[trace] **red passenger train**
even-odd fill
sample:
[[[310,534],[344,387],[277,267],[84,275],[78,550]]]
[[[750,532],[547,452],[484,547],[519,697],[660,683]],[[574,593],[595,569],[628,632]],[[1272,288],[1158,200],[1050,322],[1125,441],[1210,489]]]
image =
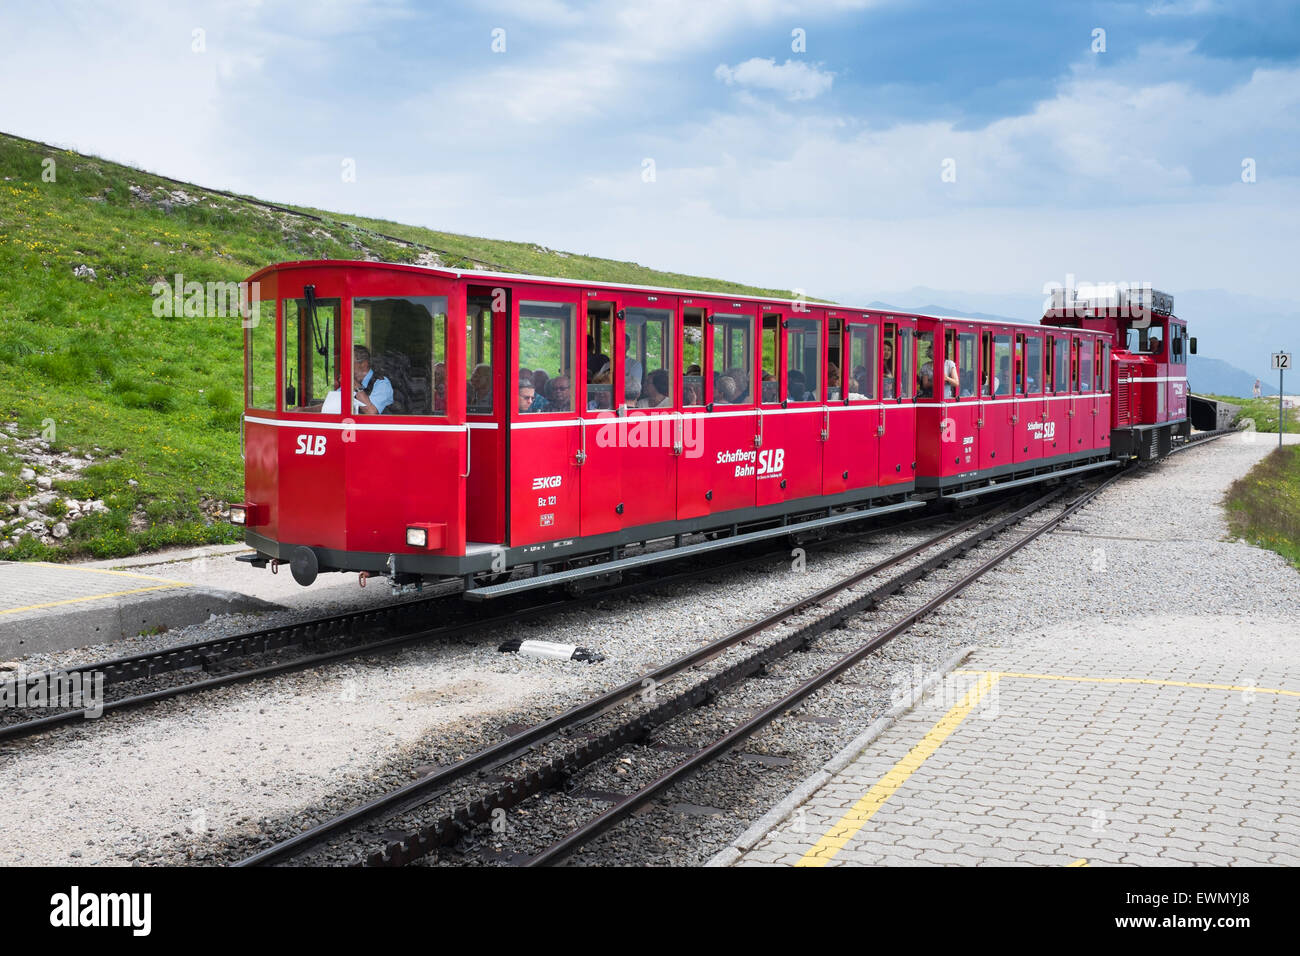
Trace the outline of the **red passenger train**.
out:
[[[315,261],[278,264],[254,274],[262,298],[245,331],[245,501],[231,510],[256,553],[243,559],[259,567],[286,561],[302,585],[326,570],[385,574],[399,588],[442,577],[463,578],[467,597],[481,598],[598,576],[672,557],[970,497],[1166,454],[1176,438],[1188,436],[1186,354],[1195,347],[1167,296],[1084,302],[1058,297],[1037,326],[660,288],[366,262]]]

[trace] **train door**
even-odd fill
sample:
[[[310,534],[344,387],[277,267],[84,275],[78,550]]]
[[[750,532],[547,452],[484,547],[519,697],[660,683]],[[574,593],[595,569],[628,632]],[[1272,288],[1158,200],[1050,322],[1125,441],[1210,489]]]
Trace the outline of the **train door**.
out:
[[[676,390],[677,304],[675,296],[620,294],[621,307],[616,313],[617,330],[615,340],[623,343],[623,412],[608,440],[614,441],[620,453],[624,511],[622,515],[624,528],[674,521],[676,517],[678,460],[685,450]],[[612,428],[608,424],[601,430],[607,432]]]
[[[754,304],[719,300],[708,301],[683,299],[683,306],[704,305],[708,311],[705,327],[704,397],[706,414],[700,424],[699,436],[703,452],[703,466],[709,477],[704,496],[712,513],[752,508],[756,502],[756,478],[763,439],[756,409],[757,310]]]
[[[880,415],[877,385],[879,362],[879,325],[866,315],[828,311],[828,335],[837,335],[830,329],[831,323],[842,322],[842,349],[833,369],[828,351],[827,435],[823,449],[823,494],[834,494],[854,489],[876,486],[878,479],[878,430]]]
[[[945,478],[971,474],[981,467],[979,441],[981,408],[979,390],[981,370],[979,366],[979,335],[974,327],[963,325],[945,327],[945,354],[955,366],[958,385],[953,386],[947,381],[953,370],[945,363],[944,375],[945,415],[940,475]]]
[[[1083,451],[1085,436],[1091,437],[1090,406],[1084,394],[1082,371],[1084,339],[1078,335],[1072,335],[1070,341],[1070,397],[1068,415],[1070,432],[1068,443],[1065,447],[1070,454],[1077,454]]]
[[[515,547],[578,537],[580,530],[580,468],[585,467],[580,445],[582,437],[574,402],[555,383],[573,383],[579,354],[578,316],[580,305],[578,293],[551,288],[516,285],[511,292],[510,359],[497,373],[503,381],[509,415],[508,453],[509,467],[508,496],[510,544]],[[545,395],[539,400],[535,389],[536,370],[546,373]]]
[[[1076,362],[1078,386],[1078,397],[1075,404],[1076,413],[1072,429],[1074,437],[1072,448],[1075,453],[1086,453],[1091,451],[1095,432],[1095,419],[1098,412],[1094,376],[1093,340],[1086,336],[1079,336],[1076,342]]]
[[[1015,435],[1013,446],[1014,459],[1017,464],[1034,462],[1043,456],[1043,435],[1045,418],[1044,383],[1044,341],[1041,333],[1018,333],[1019,369],[1017,374],[1016,401],[1014,405]]]
[[[772,368],[780,369],[775,383],[763,381],[760,386],[778,385],[774,397],[767,388],[760,396],[758,419],[760,443],[756,465],[756,498],[758,506],[822,494],[822,436],[829,412],[825,404],[823,339],[825,334],[823,309],[801,313],[765,307],[762,314],[761,354],[763,379],[772,374]],[[770,397],[777,399],[776,403],[761,401]]]
[[[704,376],[708,344],[706,320],[708,309],[697,302],[685,299],[680,305],[680,335],[678,348],[680,376],[675,376],[680,396],[681,412],[677,423],[683,451],[677,463],[676,482],[676,516],[680,521],[706,515],[711,511],[709,496],[713,483],[713,465],[706,458],[708,450],[705,446],[706,393]]]
[[[1011,332],[1005,329],[985,329],[981,335],[982,361],[984,369],[981,387],[981,404],[978,434],[979,453],[982,468],[997,468],[1014,464],[1015,401],[1013,394],[1012,350],[1013,344]]]
[[[585,349],[582,370],[583,387],[578,391],[577,415],[581,418],[580,449],[582,453],[580,533],[585,537],[618,531],[622,528],[625,505],[622,478],[622,450],[618,443],[620,414],[624,411],[625,355],[617,316],[620,306],[617,294],[606,290],[592,291],[583,292],[582,326],[585,338]]]
[[[1071,386],[1070,336],[1066,334],[1051,334],[1046,337],[1045,353],[1048,388],[1045,392],[1042,455],[1047,460],[1069,453]]]
[[[1094,427],[1093,448],[1101,450],[1109,449],[1111,424],[1110,363],[1109,344],[1099,338],[1094,341],[1094,352],[1096,359],[1094,370],[1094,378],[1097,390],[1096,399],[1097,413],[1094,419]]]
[[[881,417],[878,429],[880,439],[878,468],[879,485],[886,486],[913,482],[915,477],[916,453],[916,418],[914,400],[916,360],[916,319],[902,316],[885,316],[884,320],[881,363]]]
[[[506,542],[506,427],[509,420],[507,402],[509,396],[507,375],[493,372],[509,368],[507,357],[508,336],[504,334],[510,313],[510,290],[471,286],[466,288],[465,365],[466,417],[469,445],[466,486],[466,536],[468,542],[501,543]]]

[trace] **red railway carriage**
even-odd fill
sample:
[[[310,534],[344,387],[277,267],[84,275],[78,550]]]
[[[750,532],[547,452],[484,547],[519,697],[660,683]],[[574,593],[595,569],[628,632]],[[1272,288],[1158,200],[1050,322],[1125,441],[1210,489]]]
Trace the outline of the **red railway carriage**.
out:
[[[249,563],[289,562],[298,582],[309,585],[322,570],[387,574],[396,587],[453,575],[464,580],[467,597],[480,598],[601,575],[675,556],[922,507],[1116,464],[1115,457],[1162,454],[1186,423],[1185,326],[1168,313],[1153,321],[1124,321],[1102,313],[1051,312],[1036,326],[885,312],[768,298],[365,262],[312,261],[276,265],[254,274],[263,298],[245,326],[245,502],[231,509],[256,551]]]
[[[1047,329],[961,318],[923,317],[919,320],[920,376],[917,404],[918,448],[918,487],[938,489],[948,497],[963,498],[992,483],[1002,487],[1035,481],[1043,474],[1078,473],[1110,465],[1110,404],[1105,371],[1109,338],[1103,334],[1073,329]]]
[[[388,573],[399,584],[431,576],[471,576],[531,565],[538,571],[595,554],[618,561],[625,545],[702,532],[736,539],[778,535],[792,522],[815,527],[923,506],[915,499],[915,317],[844,311],[796,302],[374,263],[306,262],[276,265],[255,274],[265,301],[246,331],[245,503],[234,511],[256,553],[251,562],[289,561],[298,580],[309,584],[322,569]]]

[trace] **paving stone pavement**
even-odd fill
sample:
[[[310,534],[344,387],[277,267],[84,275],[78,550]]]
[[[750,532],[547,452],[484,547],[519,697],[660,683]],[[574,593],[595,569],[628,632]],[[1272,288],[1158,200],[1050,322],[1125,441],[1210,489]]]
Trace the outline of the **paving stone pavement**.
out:
[[[1089,626],[1018,646],[980,648],[917,707],[910,710],[734,865],[1164,865],[1300,864],[1300,686],[1285,663],[1295,654],[1290,627],[1265,629],[1226,648],[1213,620],[1160,618],[1128,628]],[[1166,638],[1142,644],[1135,628]],[[1085,654],[1077,645],[1084,631],[1091,646]]]

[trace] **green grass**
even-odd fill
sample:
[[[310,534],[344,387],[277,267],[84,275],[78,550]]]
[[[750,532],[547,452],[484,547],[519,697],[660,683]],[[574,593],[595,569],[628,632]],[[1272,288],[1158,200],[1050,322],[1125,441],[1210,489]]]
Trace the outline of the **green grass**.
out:
[[[52,448],[80,452],[103,449],[79,479],[55,485],[66,496],[103,498],[111,511],[78,521],[66,543],[47,547],[28,537],[5,558],[114,557],[162,547],[238,540],[233,527],[206,518],[199,505],[201,498],[242,499],[242,464],[239,453],[242,377],[241,331],[238,318],[163,318],[153,315],[151,285],[183,272],[186,281],[236,282],[276,261],[323,258],[354,259],[369,255],[392,262],[414,262],[430,248],[451,268],[480,262],[507,271],[594,280],[789,297],[789,292],[653,270],[631,263],[557,252],[529,244],[466,236],[313,209],[325,222],[163,180],[140,170],[0,134],[0,381],[0,422],[16,422],[27,436],[54,427]],[[0,503],[26,497],[36,489],[18,478],[19,462],[0,450]],[[191,205],[163,201],[178,187],[200,201]],[[46,158],[55,159],[55,182],[41,178]],[[97,270],[94,281],[73,276],[82,263]]]
[[[1274,550],[1300,569],[1300,446],[1291,445],[1274,450],[1248,473],[1230,486],[1226,499],[1231,530],[1237,536],[1257,546]]]
[[[1261,432],[1270,432],[1274,434],[1278,433],[1278,403],[1275,395],[1272,399],[1266,398],[1259,399],[1211,395],[1206,397],[1241,406],[1241,410],[1234,420],[1234,426],[1238,425],[1249,418],[1255,422],[1255,430]],[[1288,408],[1285,412],[1286,421],[1284,429],[1285,433],[1300,433],[1300,410]]]

